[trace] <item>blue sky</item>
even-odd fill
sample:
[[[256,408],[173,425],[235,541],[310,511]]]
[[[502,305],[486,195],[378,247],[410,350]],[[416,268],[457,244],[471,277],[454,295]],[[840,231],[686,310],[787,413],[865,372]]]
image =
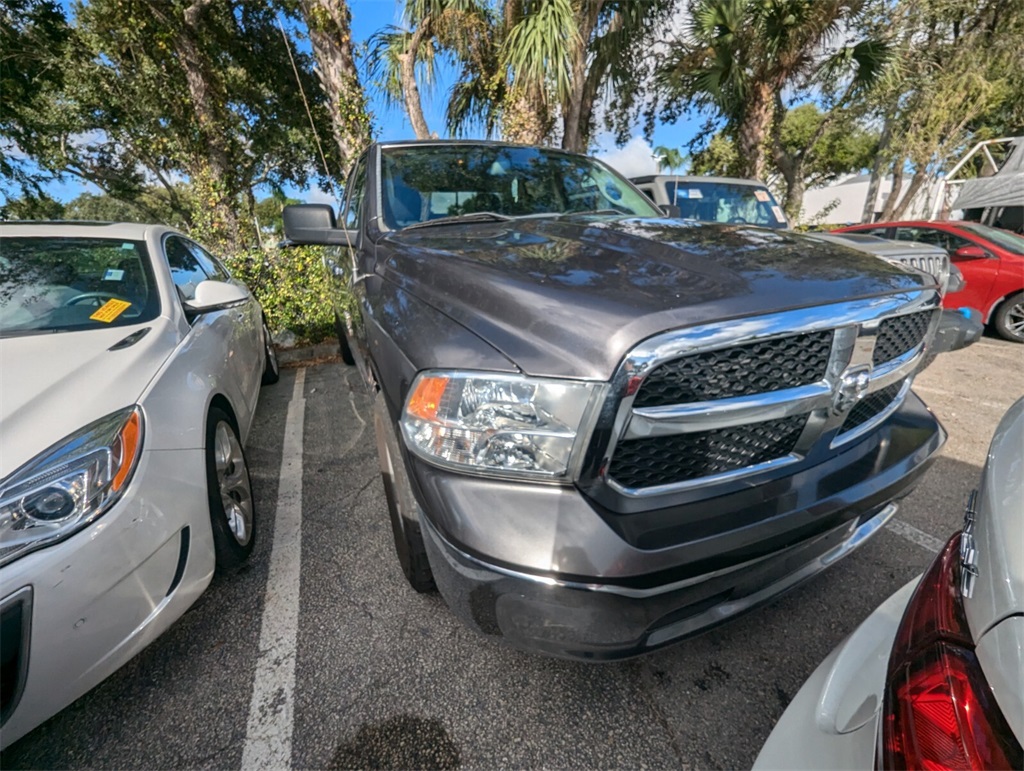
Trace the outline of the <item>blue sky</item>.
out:
[[[616,148],[612,135],[599,131],[593,151],[626,174],[640,174],[653,170],[650,147],[640,136],[640,129],[637,125],[633,138],[624,149]],[[374,32],[389,24],[398,24],[400,20],[400,4],[394,0],[349,0],[352,17],[353,40],[359,45],[366,41]],[[414,137],[414,133],[403,111],[399,108],[389,108],[365,82],[376,129],[381,140],[389,140]],[[445,137],[444,109],[455,73],[450,67],[441,67],[437,81],[431,89],[421,87],[421,95],[426,119],[430,129]],[[653,138],[653,145],[684,148],[702,126],[699,117],[687,122],[685,118],[678,125],[657,124]],[[53,182],[46,187],[47,192],[58,200],[67,202],[83,192],[99,192],[96,188],[73,178],[60,182]],[[324,200],[323,192],[315,189],[286,191],[292,197]],[[308,43],[293,36],[298,46],[308,51]],[[7,190],[0,190],[0,196],[6,197]],[[65,9],[71,4],[64,1]]]

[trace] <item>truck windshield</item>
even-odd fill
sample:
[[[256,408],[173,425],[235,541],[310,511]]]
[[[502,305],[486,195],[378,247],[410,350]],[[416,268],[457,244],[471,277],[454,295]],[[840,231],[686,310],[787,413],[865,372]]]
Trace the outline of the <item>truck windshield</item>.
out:
[[[768,189],[760,185],[707,181],[680,181],[670,180],[665,182],[669,200],[680,207],[682,218],[710,222],[751,224],[774,228],[787,228],[788,224],[785,215]]]
[[[381,191],[384,219],[389,228],[395,229],[443,218],[486,212],[512,217],[592,212],[629,216],[660,217],[661,213],[624,179],[599,162],[585,157],[547,149],[494,145],[424,145],[387,147],[382,150]]]

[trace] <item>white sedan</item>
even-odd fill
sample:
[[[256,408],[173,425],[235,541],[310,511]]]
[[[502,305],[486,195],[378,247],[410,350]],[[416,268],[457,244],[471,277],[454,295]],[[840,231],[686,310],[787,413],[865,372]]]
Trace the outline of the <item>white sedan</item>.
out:
[[[5,223],[0,228],[0,682],[0,748],[10,744],[101,682],[169,627],[204,592],[215,570],[236,569],[252,552],[256,524],[249,476],[243,451],[262,384],[277,380],[277,365],[260,306],[217,260],[187,237],[162,225]]]
[[[1024,769],[1024,464],[1024,398],[1007,411],[993,438],[979,488],[969,503],[963,531],[955,534],[927,571],[894,594],[824,660],[793,699],[757,757],[754,769]]]

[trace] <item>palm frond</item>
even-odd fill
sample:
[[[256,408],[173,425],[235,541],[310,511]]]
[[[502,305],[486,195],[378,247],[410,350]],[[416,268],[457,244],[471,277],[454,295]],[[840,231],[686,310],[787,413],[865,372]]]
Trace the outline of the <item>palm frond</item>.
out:
[[[526,3],[525,13],[511,29],[502,47],[501,57],[503,64],[511,71],[514,82],[539,85],[545,90],[550,85],[560,100],[570,91],[570,54],[580,44],[577,21],[571,0],[535,0]]]

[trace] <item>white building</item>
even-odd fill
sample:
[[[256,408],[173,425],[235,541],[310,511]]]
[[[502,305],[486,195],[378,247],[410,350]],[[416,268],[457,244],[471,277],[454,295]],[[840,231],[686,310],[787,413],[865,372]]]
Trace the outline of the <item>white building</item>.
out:
[[[870,181],[869,173],[851,176],[826,186],[807,190],[804,195],[802,209],[798,220],[800,224],[836,225],[861,223]],[[902,219],[930,219],[934,200],[939,193],[938,183],[921,187]],[[880,183],[874,209],[876,220],[883,210],[892,190],[892,176],[886,176]],[[905,176],[900,194],[901,198],[906,194],[911,179]]]

